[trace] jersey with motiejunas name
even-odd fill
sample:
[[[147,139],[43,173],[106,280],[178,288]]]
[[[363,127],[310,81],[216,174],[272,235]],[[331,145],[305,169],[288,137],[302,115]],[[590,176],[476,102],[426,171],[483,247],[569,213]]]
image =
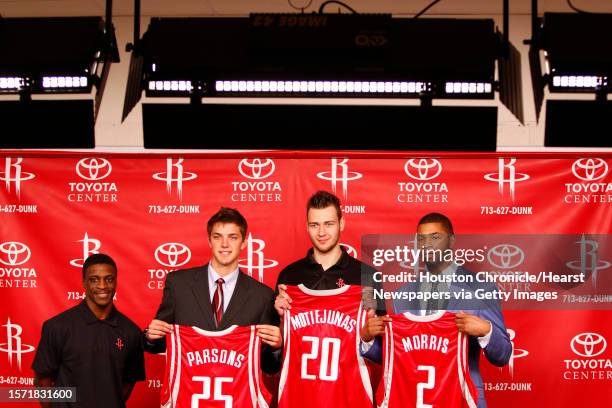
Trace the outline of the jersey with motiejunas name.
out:
[[[366,314],[362,312],[362,287],[355,285],[346,285],[337,289],[325,290],[311,290],[302,285],[287,287],[287,293],[292,300],[291,309],[284,313],[283,329],[284,335],[283,361],[279,389],[279,408],[343,407],[360,408],[371,408],[373,404],[372,390],[368,371],[364,361],[359,352],[359,331],[365,320]]]

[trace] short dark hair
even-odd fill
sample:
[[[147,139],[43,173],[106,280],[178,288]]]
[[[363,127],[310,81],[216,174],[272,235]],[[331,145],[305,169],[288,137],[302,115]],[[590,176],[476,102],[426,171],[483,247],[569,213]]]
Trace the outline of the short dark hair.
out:
[[[453,226],[449,218],[441,213],[437,213],[433,212],[425,215],[418,222],[417,226],[424,224],[431,223],[438,223],[442,224],[447,231],[452,235],[454,234]]]
[[[326,208],[330,206],[334,206],[336,210],[337,216],[339,220],[342,218],[342,213],[341,206],[339,198],[335,195],[326,191],[319,190],[310,197],[307,203],[307,214],[309,209],[322,209]]]
[[[112,266],[117,273],[117,267],[115,262],[109,255],[100,253],[90,255],[84,262],[82,269],[82,276],[85,280],[87,269],[93,265],[104,264]]]
[[[212,232],[213,226],[217,223],[232,223],[238,226],[243,239],[246,239],[246,234],[248,227],[247,221],[243,215],[237,210],[233,208],[222,207],[208,220],[207,227],[207,231],[209,238]]]

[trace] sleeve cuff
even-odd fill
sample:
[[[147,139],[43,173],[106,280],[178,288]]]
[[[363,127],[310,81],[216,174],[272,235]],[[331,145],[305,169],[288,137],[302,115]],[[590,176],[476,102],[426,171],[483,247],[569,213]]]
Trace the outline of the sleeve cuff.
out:
[[[149,339],[147,335],[148,331],[148,328],[145,328],[142,333],[144,341],[144,344],[151,347],[155,345],[154,341],[150,340]]]
[[[490,341],[490,339],[492,334],[493,326],[491,322],[487,320],[490,326],[490,329],[486,335],[477,338],[479,344],[482,349],[486,348]]]
[[[373,339],[367,342],[362,340],[360,340],[360,349],[362,354],[364,354],[368,352],[374,343],[375,340]]]

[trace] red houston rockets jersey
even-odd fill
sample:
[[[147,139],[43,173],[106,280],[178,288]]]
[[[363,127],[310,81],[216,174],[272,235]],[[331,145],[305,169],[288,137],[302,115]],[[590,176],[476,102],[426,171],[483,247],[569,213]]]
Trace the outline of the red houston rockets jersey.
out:
[[[373,406],[372,392],[368,370],[359,352],[359,331],[365,320],[366,314],[361,312],[361,286],[347,285],[333,290],[311,290],[303,286],[287,286],[287,293],[292,298],[291,309],[284,314],[284,341],[283,360],[279,388],[279,408],[324,407],[346,407],[357,408]]]
[[[476,408],[478,399],[476,389],[469,375],[467,364],[467,336],[458,331],[455,322],[455,314],[443,311],[427,316],[419,316],[408,313],[392,315],[383,340],[383,380],[377,391],[378,407],[403,407],[407,406],[445,408],[471,407]]]
[[[167,337],[166,366],[164,383],[161,394],[161,408],[173,407],[177,408],[218,407],[222,408],[241,407],[268,407],[271,397],[268,391],[261,386],[260,353],[260,339],[256,335],[255,326],[240,327],[232,326],[222,331],[206,331],[196,327],[174,325],[174,332]]]

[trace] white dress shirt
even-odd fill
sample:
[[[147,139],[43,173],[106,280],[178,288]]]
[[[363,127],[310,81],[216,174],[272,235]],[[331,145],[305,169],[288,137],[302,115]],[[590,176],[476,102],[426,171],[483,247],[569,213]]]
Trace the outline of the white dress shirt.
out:
[[[211,262],[209,262],[208,267],[208,282],[210,299],[211,305],[212,303],[213,297],[217,287],[216,281],[221,278],[225,281],[222,285],[223,291],[223,311],[225,312],[230,301],[237,283],[238,275],[240,273],[238,267],[233,271],[227,275],[221,277],[214,269]]]
[[[450,292],[450,284],[446,282],[452,282],[451,278],[447,278],[453,276],[456,272],[458,265],[454,263],[452,263],[439,274],[445,278],[443,282],[439,282],[437,290],[440,292]],[[490,331],[485,335],[478,338],[479,345],[484,349],[489,343],[492,332],[492,325],[489,321],[490,325]],[[426,292],[431,291],[432,286],[432,282],[425,281],[420,284],[420,292]],[[419,312],[421,316],[425,316],[427,312],[427,305],[425,300],[421,300],[420,303],[421,308]]]

